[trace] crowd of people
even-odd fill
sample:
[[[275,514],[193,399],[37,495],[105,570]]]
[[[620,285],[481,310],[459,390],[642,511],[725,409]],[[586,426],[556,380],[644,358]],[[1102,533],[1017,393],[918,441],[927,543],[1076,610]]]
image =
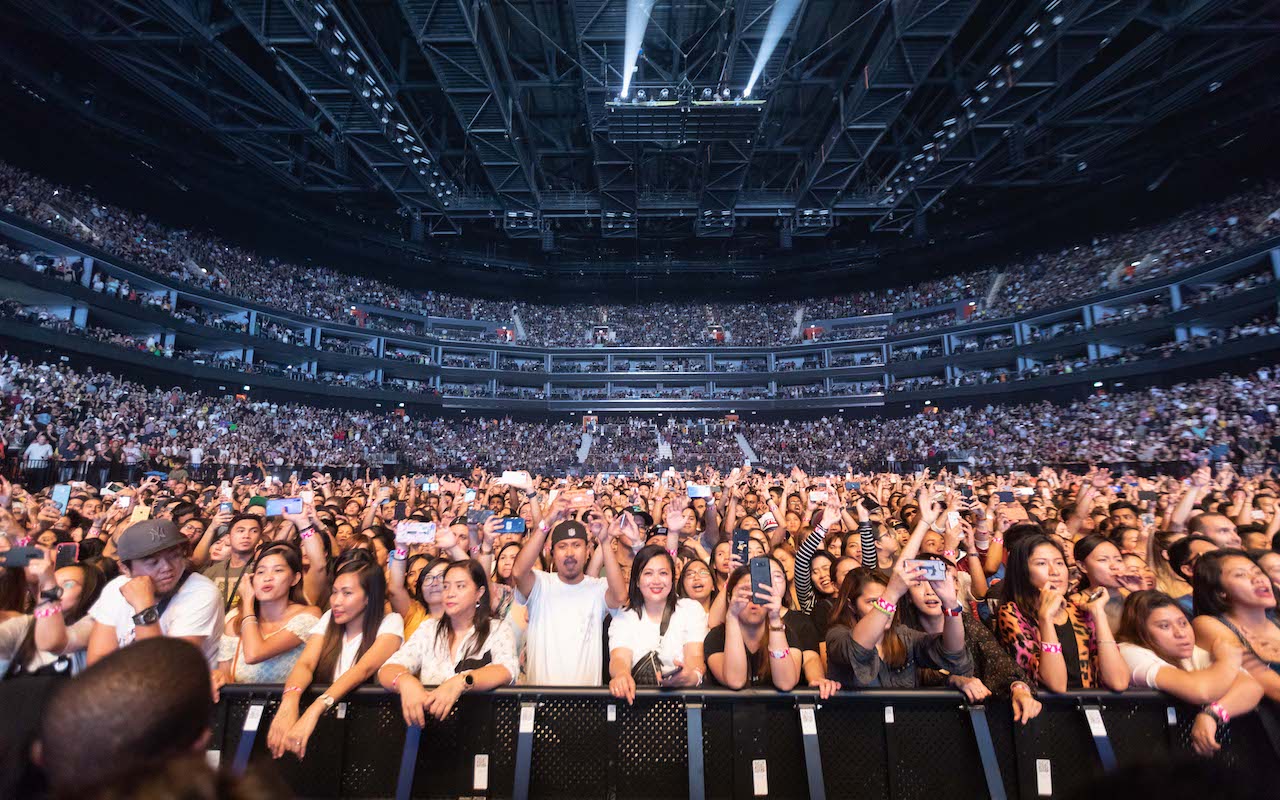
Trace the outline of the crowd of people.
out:
[[[1224,199],[1205,203],[1162,223],[1095,238],[1090,243],[1017,260],[1013,263],[889,289],[861,290],[808,300],[707,303],[676,301],[629,304],[595,303],[558,304],[489,300],[429,291],[415,291],[317,266],[302,266],[264,257],[209,234],[163,226],[141,214],[101,203],[89,194],[55,184],[0,161],[0,208],[88,243],[170,279],[310,317],[402,333],[424,333],[424,324],[377,310],[486,322],[503,327],[471,331],[463,338],[487,340],[516,323],[524,330],[523,344],[547,346],[633,345],[648,346],[715,344],[766,346],[798,341],[809,322],[970,303],[968,319],[992,319],[1056,305],[1184,271],[1280,233],[1280,182],[1261,183]],[[956,324],[955,308],[894,321],[887,329],[894,333],[922,332]],[[93,276],[92,285],[99,291],[166,308],[169,298],[135,292],[114,277]],[[820,336],[834,340],[858,337],[865,326],[854,325],[824,330]],[[59,277],[73,279],[65,265],[57,267]],[[460,329],[448,329],[446,336],[461,335]],[[1142,313],[1159,313],[1155,305]]]
[[[399,714],[410,727],[448,718],[461,697],[507,686],[604,687],[622,703],[633,703],[642,688],[810,689],[822,697],[869,689],[951,688],[969,702],[1007,705],[1018,727],[1040,716],[1045,698],[1069,690],[1157,690],[1192,709],[1191,747],[1210,758],[1230,739],[1234,721],[1280,702],[1280,624],[1275,615],[1280,587],[1280,482],[1270,473],[1249,477],[1225,464],[1196,469],[1186,481],[1088,470],[888,472],[698,468],[626,475],[470,471],[382,478],[314,472],[282,479],[248,469],[207,481],[184,474],[149,474],[123,483],[73,482],[37,491],[0,479],[0,690],[65,682],[42,699],[30,735],[45,756],[0,775],[0,785],[68,796],[139,778],[124,771],[166,757],[174,744],[198,750],[212,699],[234,684],[276,685],[280,701],[263,733],[272,758],[311,760],[308,749],[320,721],[357,688],[372,681],[398,698]],[[98,752],[140,737],[106,736],[92,749],[75,742],[76,721],[109,699],[140,726],[177,691],[197,697],[179,737],[113,762]],[[106,689],[114,683],[141,682],[156,694],[144,699],[137,688]]]

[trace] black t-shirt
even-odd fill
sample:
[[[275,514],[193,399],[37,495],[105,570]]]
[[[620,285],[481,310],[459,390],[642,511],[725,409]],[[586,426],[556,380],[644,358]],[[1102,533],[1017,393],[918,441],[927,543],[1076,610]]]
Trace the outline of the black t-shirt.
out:
[[[1083,685],[1080,664],[1080,655],[1078,649],[1078,644],[1073,627],[1070,620],[1063,624],[1055,626],[1059,641],[1062,647],[1067,675],[1067,689],[1083,689]]]
[[[723,654],[725,645],[725,625],[721,624],[710,630],[704,641],[704,657],[709,661],[711,655],[718,653]],[[796,612],[791,612],[784,619],[785,634],[789,649],[802,649],[800,640],[792,626],[786,624],[786,619]],[[748,651],[749,686],[758,685],[761,681],[755,665],[755,657]],[[718,683],[708,667],[707,682],[712,683]],[[761,646],[767,651],[767,639]],[[768,653],[764,652],[765,658],[769,657]]]
[[[810,616],[804,612],[796,611],[788,611],[783,618],[784,625],[788,628],[788,634],[790,639],[790,633],[794,633],[798,642],[801,650],[806,651],[819,652],[819,645],[822,640]]]

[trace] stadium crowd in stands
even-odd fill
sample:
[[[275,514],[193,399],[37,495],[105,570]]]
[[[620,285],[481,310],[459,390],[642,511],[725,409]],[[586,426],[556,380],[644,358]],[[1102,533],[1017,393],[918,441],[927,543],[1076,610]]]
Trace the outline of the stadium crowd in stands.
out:
[[[890,289],[857,291],[840,296],[799,301],[765,300],[749,303],[548,304],[463,297],[440,292],[414,291],[320,267],[303,266],[263,257],[206,233],[169,228],[137,213],[104,204],[85,192],[55,185],[8,164],[0,163],[0,209],[82,240],[116,256],[177,281],[317,319],[350,323],[390,332],[423,333],[421,324],[394,315],[378,314],[378,309],[507,325],[518,318],[527,336],[521,343],[551,346],[625,345],[652,346],[722,343],[755,346],[779,344],[798,339],[806,322],[928,308],[965,301],[974,303],[970,319],[996,319],[1179,273],[1280,232],[1280,181],[1260,184],[1223,199],[1201,205],[1167,221],[994,267]],[[954,308],[900,320],[889,326],[893,333],[920,332],[954,324],[958,317]],[[106,293],[130,296],[129,287],[109,278],[100,281]],[[832,330],[833,339],[851,338],[868,325]],[[492,336],[472,331],[465,338]],[[464,335],[456,328],[444,335]]]

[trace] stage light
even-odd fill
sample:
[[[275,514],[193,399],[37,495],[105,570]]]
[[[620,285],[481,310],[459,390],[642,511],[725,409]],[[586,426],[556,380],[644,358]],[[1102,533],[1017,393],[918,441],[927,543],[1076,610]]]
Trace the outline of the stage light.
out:
[[[666,100],[670,97],[670,92],[668,88],[663,88],[660,93],[660,100]]]
[[[743,94],[744,98],[749,96],[799,7],[801,0],[776,0],[749,79]]]
[[[710,101],[713,96],[713,90],[709,87],[703,89],[702,94],[702,99],[706,101]]]
[[[627,17],[626,21],[622,96],[627,97],[631,80],[636,68],[644,36],[655,0],[628,0]]]
[[[643,102],[647,100],[647,92],[643,89],[639,89],[636,98],[639,102]]]

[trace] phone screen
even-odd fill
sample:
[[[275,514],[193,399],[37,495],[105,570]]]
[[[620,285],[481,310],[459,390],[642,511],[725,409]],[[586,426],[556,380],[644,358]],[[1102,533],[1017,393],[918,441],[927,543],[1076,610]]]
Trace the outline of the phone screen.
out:
[[[749,567],[752,592],[752,602],[758,605],[763,605],[767,603],[769,598],[763,594],[762,585],[772,587],[771,564],[769,559],[761,557],[751,559]]]
[[[733,555],[737,556],[740,564],[747,564],[747,558],[749,538],[749,531],[742,529],[735,529],[732,535],[732,551]]]
[[[302,510],[302,503],[300,498],[277,498],[277,499],[267,499],[266,515],[270,517],[281,516],[285,514],[300,514]]]
[[[58,484],[53,487],[51,494],[51,499],[54,504],[58,506],[60,512],[65,513],[70,498],[71,488],[69,484]]]
[[[1001,491],[996,493],[1000,502],[1005,503],[1011,503],[1015,502],[1015,497],[1013,492],[1009,491]]]
[[[79,545],[75,543],[64,543],[58,545],[56,549],[55,565],[55,569],[60,569],[66,567],[73,566],[78,560],[78,551]]]
[[[520,517],[507,517],[503,519],[499,532],[506,534],[522,534],[526,532],[526,524],[524,519]]]
[[[862,500],[863,506],[870,512],[878,510],[880,505],[876,499],[870,495],[863,495]]]

